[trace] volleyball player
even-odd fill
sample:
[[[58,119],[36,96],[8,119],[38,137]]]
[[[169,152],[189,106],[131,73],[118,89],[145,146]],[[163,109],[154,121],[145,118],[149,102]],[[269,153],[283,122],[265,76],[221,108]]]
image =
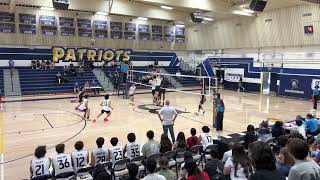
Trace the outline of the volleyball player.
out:
[[[54,148],[56,148],[56,152],[59,154],[57,155],[52,159],[53,169],[55,176],[62,173],[71,172],[73,171],[71,156],[68,154],[66,154],[64,153],[65,149],[65,145],[63,144],[59,144]]]
[[[118,138],[114,137],[112,138],[111,138],[110,142],[112,146],[109,150],[109,153],[113,164],[118,161],[123,159],[123,150],[122,146],[118,146]]]
[[[131,105],[135,105],[134,102],[134,97],[136,88],[134,84],[133,83],[129,90],[129,98],[131,102],[130,103]]]
[[[203,105],[206,101],[206,99],[205,95],[201,95],[201,97],[198,107],[198,112],[194,113],[197,115],[199,115],[201,109],[203,112],[203,116],[205,114],[204,107],[203,109]]]
[[[151,84],[152,93],[153,103],[156,103],[155,97],[156,87],[156,76],[152,76],[152,77],[149,81],[150,86]]]
[[[134,133],[129,133],[127,136],[128,141],[129,143],[125,145],[123,152],[123,154],[127,153],[127,158],[132,159],[132,158],[140,156],[140,145],[136,143],[135,144],[136,138],[136,137]]]
[[[203,150],[205,150],[208,146],[213,144],[213,137],[211,133],[210,132],[210,128],[207,126],[203,126],[202,129],[203,133],[199,136],[199,140],[201,144],[202,142]]]
[[[83,149],[84,145],[82,141],[77,141],[74,146],[76,150],[77,151],[72,152],[71,154],[72,162],[74,169],[76,172],[80,169],[87,166],[89,162],[89,155],[88,151],[84,150]]]
[[[89,119],[90,115],[90,109],[88,107],[88,97],[90,96],[86,95],[85,95],[83,99],[82,99],[80,103],[75,109],[80,111],[83,112],[84,112],[84,118]]]
[[[35,177],[46,175],[48,175],[50,174],[49,170],[51,163],[51,159],[47,157],[45,157],[46,153],[46,146],[38,146],[35,150],[34,155],[35,157],[31,160],[30,165],[30,174],[31,179]]]
[[[155,93],[154,98],[155,96],[156,105],[160,105],[160,101],[159,97],[160,98],[159,94],[161,89],[161,84],[163,79],[161,77],[160,71],[157,77],[156,76],[155,82],[156,86]]]
[[[91,154],[91,165],[97,166],[98,165],[105,162],[109,161],[109,153],[107,149],[103,147],[105,141],[103,137],[100,137],[96,140],[97,148],[94,149]]]
[[[104,122],[106,122],[110,120],[108,119],[111,114],[111,110],[113,110],[113,107],[111,107],[111,100],[108,98],[110,97],[109,94],[106,94],[104,97],[104,99],[102,103],[100,104],[102,107],[102,109],[100,113],[98,116],[96,116],[98,117],[91,122],[95,123],[96,121],[96,119],[97,119],[104,113],[108,114],[106,115],[108,116],[104,118]]]

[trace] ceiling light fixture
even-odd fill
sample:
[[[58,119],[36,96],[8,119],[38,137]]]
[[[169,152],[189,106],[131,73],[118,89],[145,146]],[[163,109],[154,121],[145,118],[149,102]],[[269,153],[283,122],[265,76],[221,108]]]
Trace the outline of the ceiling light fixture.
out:
[[[149,18],[143,17],[139,17],[136,19],[147,21],[148,19]]]
[[[183,24],[176,24],[176,27],[185,27],[185,25]]]
[[[106,12],[96,12],[97,15],[103,15],[108,16],[110,14]]]
[[[232,12],[234,14],[248,16],[253,16],[253,14],[242,11],[240,11],[237,10]]]
[[[255,11],[245,8],[243,9],[242,10],[242,11],[248,13],[253,14]]]
[[[209,21],[213,21],[214,19],[210,17],[204,17],[203,20]]]
[[[173,10],[173,8],[171,7],[162,5],[161,7],[160,5],[161,8],[169,10]]]
[[[51,10],[51,11],[55,9],[52,7],[43,7],[45,6],[39,8],[42,10]]]

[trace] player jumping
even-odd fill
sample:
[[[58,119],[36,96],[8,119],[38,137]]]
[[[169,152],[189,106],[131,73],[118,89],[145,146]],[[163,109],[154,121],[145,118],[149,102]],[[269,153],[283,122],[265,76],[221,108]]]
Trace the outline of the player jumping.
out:
[[[106,122],[110,120],[108,119],[111,114],[111,110],[115,109],[111,106],[111,100],[109,98],[109,94],[106,94],[104,97],[104,99],[102,103],[101,104],[102,108],[101,112],[97,117],[97,118],[92,121],[94,124],[96,121],[96,119],[97,119],[104,113],[108,114],[107,115],[107,116],[108,117],[104,118],[104,122]]]

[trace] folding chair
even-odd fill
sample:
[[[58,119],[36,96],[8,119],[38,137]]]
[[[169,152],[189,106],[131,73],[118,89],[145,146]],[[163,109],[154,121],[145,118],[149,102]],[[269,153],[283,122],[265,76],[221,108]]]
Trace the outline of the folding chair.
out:
[[[175,151],[170,151],[166,152],[161,156],[164,157],[168,158],[169,162],[169,169],[172,169],[172,167],[175,167],[176,163],[175,157],[176,155],[176,151],[174,150]]]
[[[90,173],[93,169],[93,166],[88,166],[86,167],[80,168],[76,173],[76,180],[92,180],[93,178]]]
[[[75,172],[73,171],[69,171],[71,172],[66,172],[58,174],[55,176],[55,180],[74,180],[75,178]]]
[[[218,150],[218,145],[217,144],[214,144],[207,146],[203,153],[203,157],[205,162],[207,162],[207,160],[211,159],[210,152],[213,148],[214,149]]]
[[[130,161],[130,160],[126,158],[121,160],[120,160],[114,163],[112,170],[112,176],[114,180],[117,178],[119,178],[127,175],[128,174],[127,165]]]
[[[49,180],[53,179],[53,175],[51,174],[46,174],[48,175],[43,175],[31,178],[33,179],[31,180]]]
[[[162,156],[162,154],[160,153],[155,153],[153,154],[148,157],[147,157],[146,161],[148,161],[148,159],[152,159],[156,160],[157,164],[157,170],[156,171],[160,170],[159,161]]]
[[[198,145],[194,146],[191,148],[190,149],[191,154],[192,152],[193,158],[197,163],[199,165],[201,163],[202,159],[201,150],[202,152],[203,146],[201,145]]]
[[[138,165],[139,167],[137,176],[138,178],[142,178],[142,177],[145,173],[145,166],[143,164],[144,160],[145,162],[146,157],[144,156],[137,156],[139,157],[135,157],[131,159],[131,163],[134,163]]]

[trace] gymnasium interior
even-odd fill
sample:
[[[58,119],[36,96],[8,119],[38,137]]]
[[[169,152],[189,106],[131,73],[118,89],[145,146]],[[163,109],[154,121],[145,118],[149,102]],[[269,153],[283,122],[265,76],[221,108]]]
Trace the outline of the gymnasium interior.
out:
[[[0,180],[112,180],[148,179],[155,180],[172,179],[193,180],[239,180],[320,180],[320,123],[317,105],[320,92],[320,0],[0,0]]]

